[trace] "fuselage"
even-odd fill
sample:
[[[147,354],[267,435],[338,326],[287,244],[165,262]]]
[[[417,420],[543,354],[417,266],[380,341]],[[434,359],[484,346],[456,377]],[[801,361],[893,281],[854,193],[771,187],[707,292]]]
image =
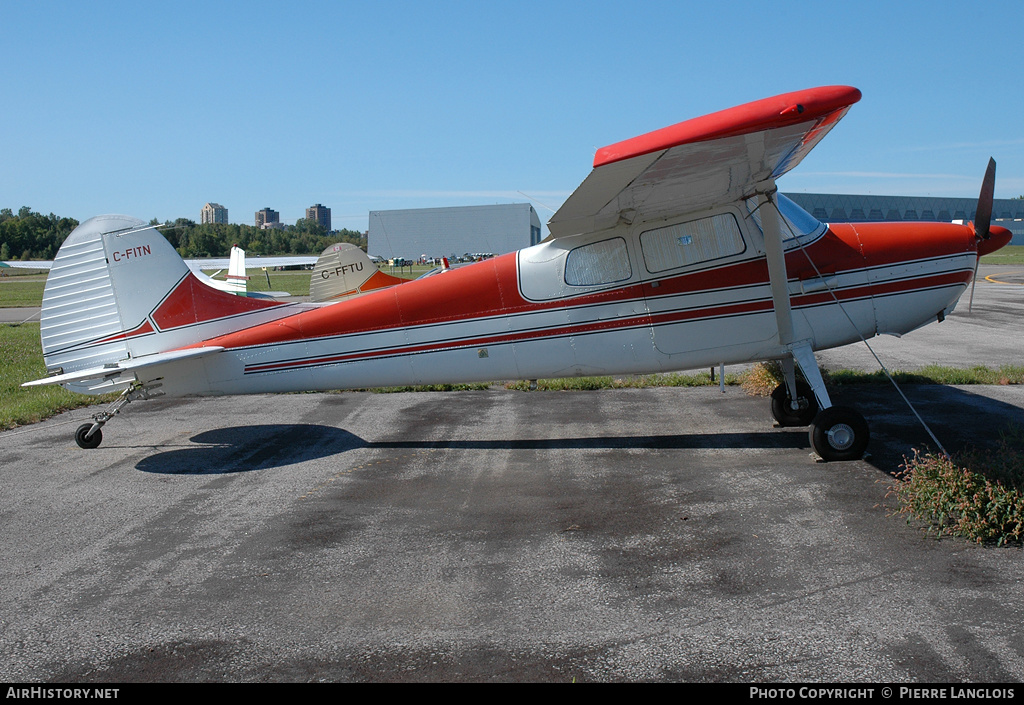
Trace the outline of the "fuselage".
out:
[[[760,229],[748,213],[733,208],[694,218],[560,238],[467,267],[210,338],[196,344],[222,346],[225,352],[192,363],[179,374],[163,376],[169,394],[235,394],[671,371],[776,358],[787,354],[780,341]],[[786,241],[786,267],[796,340],[809,340],[814,350],[840,346],[881,333],[902,334],[947,315],[970,283],[979,253],[972,226],[944,223],[866,223],[808,227]],[[994,227],[992,238],[1008,240],[1008,231]]]

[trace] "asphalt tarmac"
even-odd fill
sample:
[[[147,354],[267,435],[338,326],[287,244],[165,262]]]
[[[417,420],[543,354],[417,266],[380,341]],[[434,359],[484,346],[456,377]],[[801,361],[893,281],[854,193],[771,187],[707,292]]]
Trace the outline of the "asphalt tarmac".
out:
[[[1024,680],[1024,564],[1020,549],[978,546],[954,539],[935,539],[897,514],[888,492],[903,457],[931,441],[891,386],[843,387],[833,401],[858,407],[872,424],[870,455],[862,461],[827,465],[813,460],[805,429],[773,429],[767,403],[736,388],[648,389],[583,392],[339,393],[134,403],[104,428],[104,444],[92,451],[78,449],[71,435],[90,413],[82,409],[0,436],[0,595],[0,680],[20,682],[249,681],[613,681],[924,683],[1010,683]],[[976,292],[973,319],[960,312],[899,342],[947,356],[985,356],[978,364],[1020,364],[1017,286],[988,284]],[[1024,424],[1024,388],[1014,387],[916,387],[904,390],[947,449],[990,444],[1008,423]],[[931,329],[949,331],[944,339],[915,342]],[[994,351],[973,337],[1002,339]]]

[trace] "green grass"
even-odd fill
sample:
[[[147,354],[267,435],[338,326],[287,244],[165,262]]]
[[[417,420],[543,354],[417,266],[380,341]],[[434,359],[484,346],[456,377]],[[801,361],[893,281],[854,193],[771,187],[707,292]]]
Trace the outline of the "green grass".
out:
[[[1024,246],[1020,245],[1015,246],[1009,245],[993,253],[982,257],[981,264],[1006,265],[1024,265]]]
[[[0,280],[21,277],[38,277],[45,280],[49,270],[45,268],[35,269],[16,267],[5,267],[0,269]]]
[[[452,384],[415,385],[407,386],[373,388],[353,391],[367,391],[375,393],[432,392],[478,391],[490,389],[493,383],[482,383]]]
[[[46,273],[40,275],[25,274],[9,276],[0,278],[0,307],[40,307],[46,278]],[[10,269],[5,269],[4,272],[10,272]]]
[[[890,374],[898,384],[979,385],[1011,385],[1024,384],[1024,366],[1004,365],[997,368],[978,366],[967,368],[958,368],[936,365],[927,365],[917,370],[911,371],[890,370]],[[754,395],[767,396],[783,379],[781,365],[776,362],[756,364],[741,383]],[[867,372],[852,370],[828,370],[823,367],[820,371],[827,387],[868,384],[891,384],[890,380],[882,370]]]
[[[249,291],[259,292],[268,291],[286,291],[292,296],[309,296],[311,272],[307,270],[289,271],[264,271],[259,268],[246,270],[249,279],[247,287]]]
[[[0,325],[0,384],[0,431],[36,422],[67,410],[93,404],[99,401],[108,402],[113,398],[110,394],[99,397],[75,394],[55,385],[29,388],[20,387],[21,383],[46,376],[46,371],[43,363],[38,322],[18,325]]]
[[[0,278],[0,307],[41,307],[47,273],[38,274],[21,274]],[[292,296],[309,296],[310,271],[275,271],[265,272],[259,268],[247,270],[249,290],[258,292],[269,291],[286,291]],[[13,271],[7,268],[5,272]],[[223,279],[221,275],[217,277]]]
[[[998,368],[979,366],[968,368],[957,368],[934,365],[927,365],[915,371],[889,371],[899,384],[984,385],[1010,385],[1024,384],[1024,366],[1004,365]],[[869,373],[847,370],[839,370],[827,372],[827,382],[836,386],[851,384],[890,384],[888,379],[881,370]]]
[[[9,275],[0,279],[0,307],[41,307],[47,271],[40,273],[34,270],[23,270],[11,268],[3,270]],[[309,296],[311,274],[310,270],[286,271],[265,271],[260,268],[247,269],[249,291],[259,292],[272,291],[284,291],[295,297]],[[394,275],[409,278],[414,278],[433,268],[417,266],[411,270],[394,270]],[[223,271],[217,278],[223,279]],[[386,267],[384,271],[392,271]]]

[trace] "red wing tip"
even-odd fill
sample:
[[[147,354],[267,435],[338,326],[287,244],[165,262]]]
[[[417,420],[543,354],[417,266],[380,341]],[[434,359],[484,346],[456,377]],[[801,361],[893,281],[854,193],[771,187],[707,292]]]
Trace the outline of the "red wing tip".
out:
[[[744,134],[819,118],[850,106],[859,101],[862,95],[860,90],[849,86],[823,86],[774,96],[695,118],[599,149],[595,155],[594,168],[679,145]]]

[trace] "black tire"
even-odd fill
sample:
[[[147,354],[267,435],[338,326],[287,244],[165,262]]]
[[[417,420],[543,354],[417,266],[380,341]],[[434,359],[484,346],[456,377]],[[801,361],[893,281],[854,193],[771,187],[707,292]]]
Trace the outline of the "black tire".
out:
[[[833,406],[820,412],[815,418],[809,430],[809,438],[813,449],[824,461],[839,461],[856,460],[863,457],[869,441],[869,427],[863,416],[855,410],[849,407]]]
[[[102,434],[101,429],[97,429],[91,436],[86,437],[86,435],[92,427],[93,423],[88,423],[80,426],[75,433],[75,441],[82,449],[93,449],[99,446],[102,440]]]
[[[819,406],[811,388],[805,381],[800,380],[796,383],[798,398],[806,399],[806,407],[794,410],[790,406],[791,399],[788,394],[786,384],[779,384],[771,394],[771,413],[776,422],[783,427],[789,427],[808,426],[814,419],[819,411]]]

